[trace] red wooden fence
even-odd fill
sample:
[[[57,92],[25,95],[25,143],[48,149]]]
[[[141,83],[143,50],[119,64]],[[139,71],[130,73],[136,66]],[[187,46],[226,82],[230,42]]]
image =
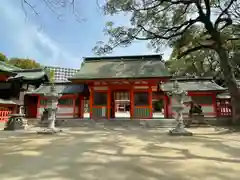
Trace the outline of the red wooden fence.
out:
[[[230,117],[232,116],[232,112],[231,101],[230,99],[218,99],[217,102],[217,116],[220,117]]]
[[[6,122],[8,120],[9,116],[8,115],[12,113],[12,110],[9,108],[4,107],[0,107],[0,121],[2,121]]]

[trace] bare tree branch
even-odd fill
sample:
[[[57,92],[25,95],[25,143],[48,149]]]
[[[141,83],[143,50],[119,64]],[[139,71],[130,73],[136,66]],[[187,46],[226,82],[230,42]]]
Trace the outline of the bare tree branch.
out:
[[[219,2],[219,7],[222,11],[218,17],[217,18],[214,25],[215,28],[219,28],[218,27],[221,22],[225,22],[225,25],[220,29],[223,29],[229,25],[233,24],[232,23],[232,20],[230,15],[229,12],[228,12],[231,7],[236,0],[230,0],[229,4],[224,8],[226,9],[222,9],[220,4]],[[226,15],[227,15],[227,19],[226,16],[224,19],[223,16]]]
[[[76,0],[39,0],[44,3],[44,4],[51,12],[55,14],[58,19],[63,15],[58,12],[59,8],[67,8],[65,7],[70,6],[72,9],[72,11],[77,21],[81,21],[80,22],[84,20],[77,12],[75,6]],[[40,13],[38,12],[36,8],[30,1],[31,0],[21,0],[22,9],[27,17],[27,12],[25,8],[25,5],[27,5],[34,14],[39,17]]]
[[[181,24],[182,25],[176,26],[175,26],[166,30],[162,35],[158,34],[155,33],[151,31],[146,29],[144,26],[140,25],[139,26],[142,30],[146,32],[151,36],[153,36],[149,39],[157,38],[160,39],[169,40],[169,39],[183,35],[189,28],[200,20],[198,16],[197,18],[192,20],[192,19]],[[165,35],[169,32],[174,32],[176,33],[171,33],[171,35]]]
[[[21,3],[23,10],[26,16],[27,14],[27,12],[24,5],[25,3],[34,13],[34,14],[38,16],[39,14],[36,10],[34,6],[26,0],[21,0]]]

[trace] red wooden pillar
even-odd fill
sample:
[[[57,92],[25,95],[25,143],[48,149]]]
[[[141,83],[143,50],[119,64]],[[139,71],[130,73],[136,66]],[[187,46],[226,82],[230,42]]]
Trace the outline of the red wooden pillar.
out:
[[[79,103],[78,110],[79,114],[78,112],[79,115],[79,118],[84,118],[84,98],[81,94],[79,97]]]
[[[110,120],[111,116],[110,118],[111,114],[111,91],[110,87],[108,87],[107,96],[107,119]]]
[[[167,105],[168,117],[166,118],[172,118],[173,117],[172,106],[172,97],[170,96],[169,98],[167,95],[168,101]]]
[[[133,85],[130,89],[130,117],[131,119],[134,118],[134,92]]]
[[[212,94],[212,101],[213,109],[215,117],[217,117],[217,103],[216,94],[214,94],[216,93]]]
[[[73,102],[73,118],[75,118],[76,112],[76,102],[77,96],[75,94],[72,98]]]
[[[40,108],[40,103],[41,97],[42,96],[38,95],[37,108],[37,119],[40,114],[39,110]]]
[[[153,98],[152,93],[152,88],[150,85],[148,91],[149,96],[147,97],[149,97],[148,102],[149,100],[150,115],[149,119],[150,118],[154,117],[153,116],[153,112],[152,99]]]
[[[164,95],[164,118],[169,118],[169,99],[167,95],[165,93]]]
[[[94,99],[93,92],[93,88],[91,87],[89,87],[90,96],[89,97],[89,111],[90,119],[92,119],[92,115],[93,103],[93,97]]]

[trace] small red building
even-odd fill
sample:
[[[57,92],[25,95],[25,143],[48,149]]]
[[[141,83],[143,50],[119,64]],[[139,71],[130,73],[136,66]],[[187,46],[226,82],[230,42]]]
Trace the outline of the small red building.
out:
[[[13,113],[17,113],[20,111],[20,107],[24,107],[24,92],[37,87],[41,84],[47,81],[49,81],[48,74],[46,73],[44,69],[35,69],[25,70],[8,64],[3,62],[0,62],[0,121],[5,121],[8,119],[8,115]]]
[[[165,92],[169,92],[173,90],[173,83],[176,79],[177,80],[181,88],[185,90],[187,92],[190,99],[186,99],[186,107],[184,110],[183,114],[184,116],[188,116],[188,114],[190,106],[189,107],[187,102],[192,101],[200,105],[201,105],[203,112],[205,117],[216,117],[218,116],[217,109],[218,109],[217,102],[217,95],[226,91],[226,88],[224,88],[216,84],[212,79],[213,78],[205,77],[194,77],[196,78],[190,77],[183,77],[181,78],[175,78],[166,83],[161,85],[162,90]],[[174,102],[174,100],[172,100],[172,105]],[[169,106],[171,106],[170,103]]]
[[[88,100],[89,94],[88,87],[85,85],[72,84],[71,82],[59,82],[57,83],[53,83],[55,84],[56,92],[62,95],[59,101],[57,114],[57,118],[83,118],[84,114],[84,102]],[[31,92],[26,93],[25,97],[25,101],[28,105],[26,116],[28,118],[40,118],[40,115],[41,117],[43,111],[47,104],[47,100],[44,96],[44,94],[48,93],[50,90],[51,85],[50,83],[47,83],[43,84],[37,89]]]

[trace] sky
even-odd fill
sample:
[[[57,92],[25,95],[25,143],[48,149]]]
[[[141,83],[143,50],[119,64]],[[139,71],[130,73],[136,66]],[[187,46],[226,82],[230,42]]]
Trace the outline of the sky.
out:
[[[89,57],[96,56],[92,50],[98,41],[106,41],[108,37],[104,35],[103,29],[107,21],[112,20],[119,24],[128,24],[128,20],[125,16],[111,17],[104,16],[94,0],[82,1],[84,0],[77,0],[76,11],[81,18],[80,22],[69,8],[57,9],[57,13],[61,14],[60,18],[56,13],[54,13],[43,3],[43,0],[29,0],[39,14],[37,17],[30,8],[26,4],[23,9],[21,4],[21,0],[1,0],[0,13],[0,21],[1,25],[0,32],[0,52],[4,54],[10,58],[13,57],[29,58],[35,60],[43,65],[64,67],[69,68],[79,68],[83,57]],[[140,42],[140,41],[126,48],[116,48],[113,53],[109,54],[111,56],[154,54],[156,53],[152,50],[147,48],[146,42]],[[163,49],[164,59],[168,58],[171,52],[169,49]]]

